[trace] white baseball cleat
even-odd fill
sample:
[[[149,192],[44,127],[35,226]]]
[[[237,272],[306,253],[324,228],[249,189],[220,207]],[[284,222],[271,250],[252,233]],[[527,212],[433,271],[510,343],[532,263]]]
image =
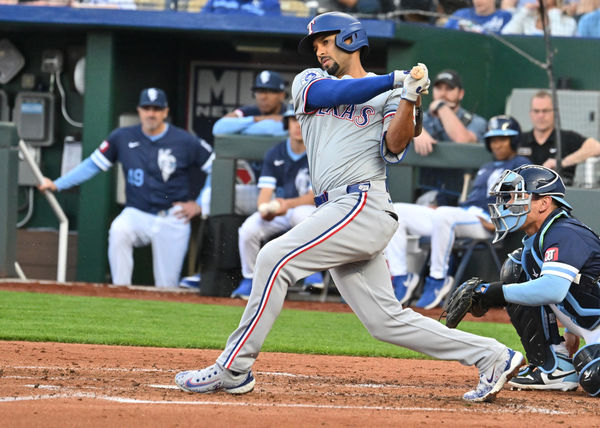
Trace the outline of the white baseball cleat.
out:
[[[255,381],[252,371],[246,373],[234,374],[217,363],[212,366],[199,370],[184,371],[179,373],[175,376],[175,383],[181,389],[188,392],[205,393],[210,393],[222,390],[231,394],[242,394],[250,392],[254,389]]]
[[[496,395],[502,388],[506,382],[517,374],[524,360],[523,356],[520,352],[507,348],[502,355],[490,368],[485,371],[480,373],[479,383],[475,389],[464,394],[463,399],[468,401],[477,402],[489,402],[493,401]]]

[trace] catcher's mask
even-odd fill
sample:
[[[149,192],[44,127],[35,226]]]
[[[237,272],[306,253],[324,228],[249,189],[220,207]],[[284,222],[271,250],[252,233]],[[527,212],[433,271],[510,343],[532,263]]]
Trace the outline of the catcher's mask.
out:
[[[554,171],[546,167],[535,165],[524,165],[513,170],[505,170],[490,191],[490,195],[496,198],[496,202],[488,205],[491,218],[496,230],[493,243],[503,240],[508,233],[520,229],[525,222],[527,215],[530,211],[533,194],[540,196],[550,196],[567,210],[572,210],[571,205],[564,199],[565,187],[561,177]]]

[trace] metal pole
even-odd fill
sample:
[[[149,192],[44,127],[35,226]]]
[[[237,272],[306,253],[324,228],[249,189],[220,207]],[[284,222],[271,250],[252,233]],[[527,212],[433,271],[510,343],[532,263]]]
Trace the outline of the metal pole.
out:
[[[66,282],[67,251],[68,245],[68,228],[69,222],[58,202],[54,194],[51,191],[47,190],[43,192],[59,221],[58,261],[57,266],[57,282]],[[19,148],[25,159],[30,166],[40,185],[43,181],[43,176],[39,168],[29,152],[26,144],[23,140],[19,140]]]
[[[551,92],[553,102],[554,124],[556,148],[556,172],[561,176],[562,169],[561,165],[562,159],[562,146],[560,118],[558,103],[558,99],[556,86],[554,78],[553,67],[553,61],[554,53],[551,46],[550,35],[550,30],[547,26],[547,18],[544,0],[539,0],[541,20],[544,36],[546,55],[546,61],[545,68],[548,76],[549,88]]]

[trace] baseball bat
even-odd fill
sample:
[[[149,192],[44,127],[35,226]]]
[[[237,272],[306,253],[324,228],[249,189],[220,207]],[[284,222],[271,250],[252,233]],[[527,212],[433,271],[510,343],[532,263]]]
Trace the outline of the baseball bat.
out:
[[[424,75],[424,71],[421,66],[418,65],[413,67],[412,68],[410,73],[413,78],[417,80],[421,79]]]

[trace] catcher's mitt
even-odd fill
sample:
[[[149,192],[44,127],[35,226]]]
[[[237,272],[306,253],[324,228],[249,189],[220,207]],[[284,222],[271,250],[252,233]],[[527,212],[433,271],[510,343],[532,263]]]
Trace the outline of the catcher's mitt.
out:
[[[480,286],[484,281],[479,278],[475,277],[465,282],[458,287],[447,300],[444,309],[446,313],[446,326],[450,328],[455,328],[469,311],[476,317],[481,317],[490,309],[482,303]]]

